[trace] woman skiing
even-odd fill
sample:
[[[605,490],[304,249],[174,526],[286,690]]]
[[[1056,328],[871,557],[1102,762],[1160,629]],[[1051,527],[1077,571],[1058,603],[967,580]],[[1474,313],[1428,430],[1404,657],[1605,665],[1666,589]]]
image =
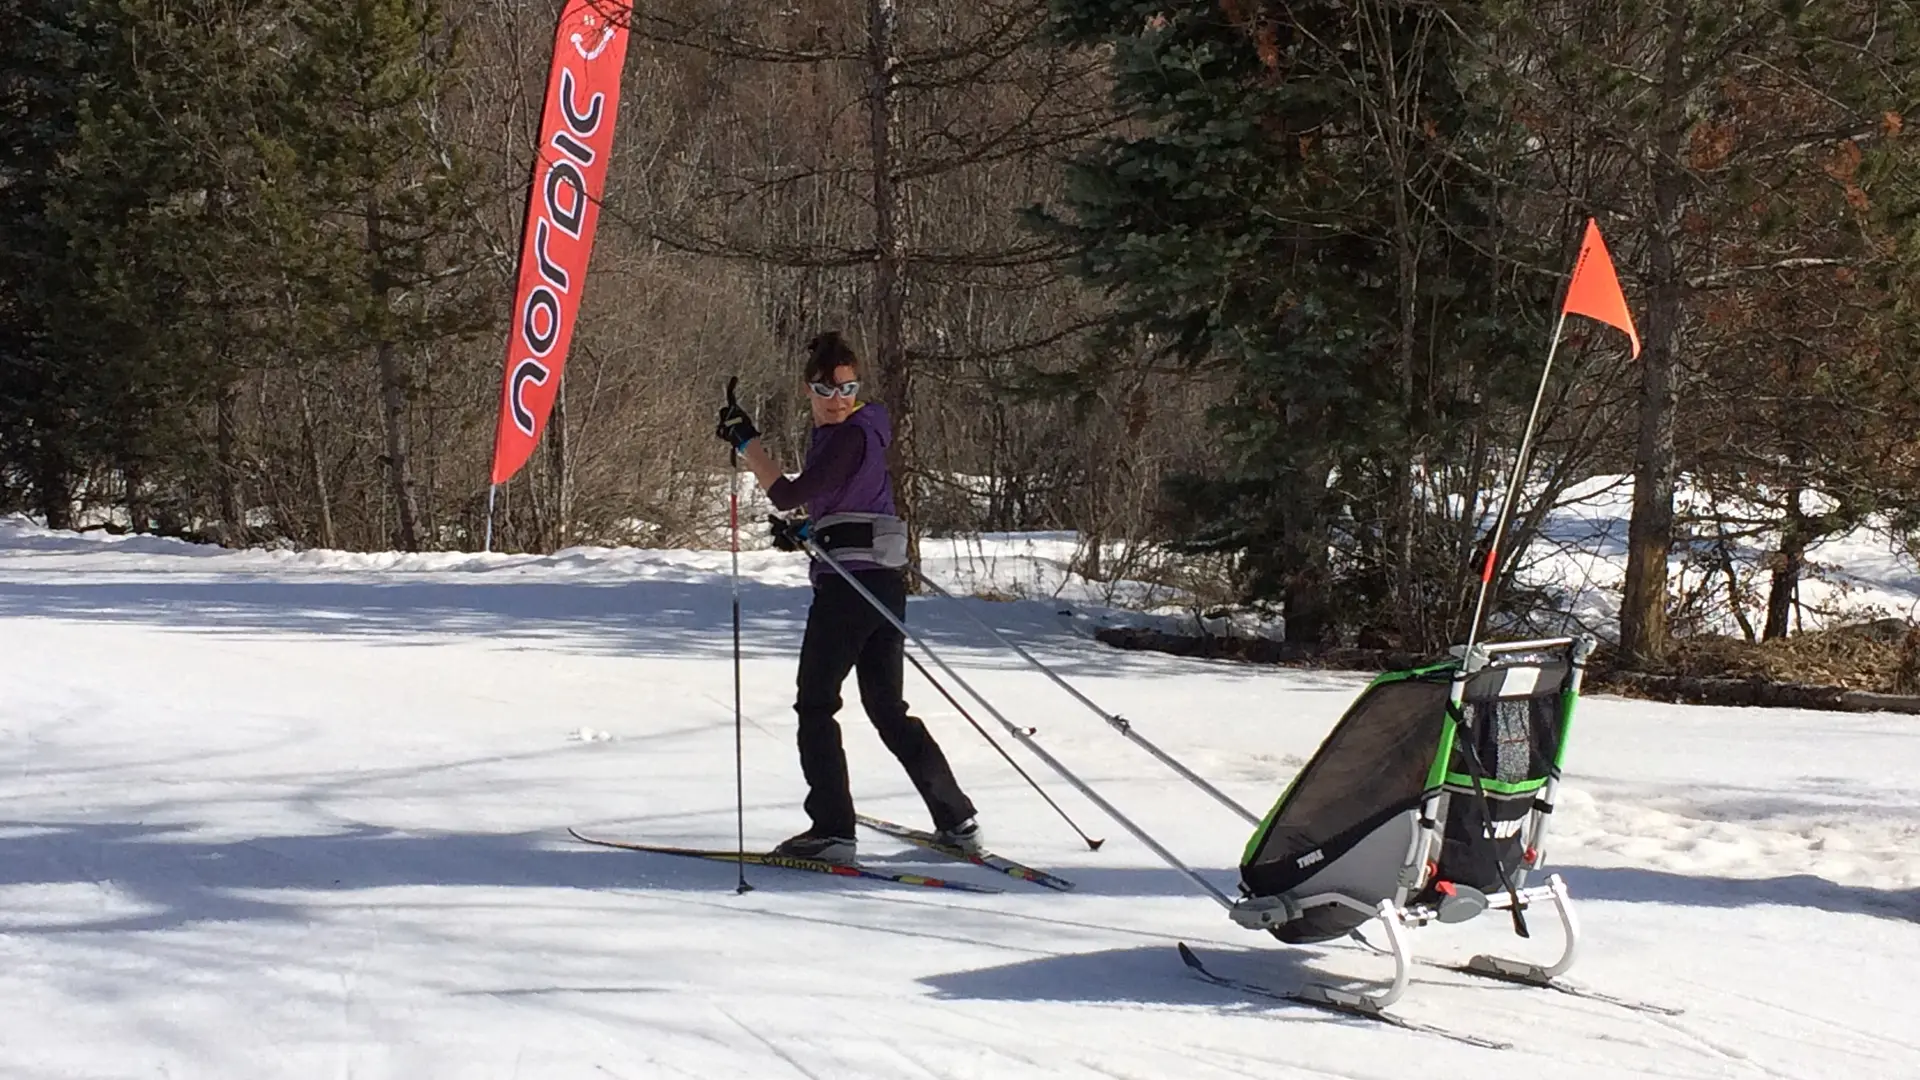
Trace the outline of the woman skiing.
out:
[[[849,671],[856,672],[863,706],[885,745],[901,763],[929,809],[938,839],[970,851],[980,850],[975,808],[959,786],[939,745],[902,699],[904,636],[832,568],[818,559],[809,567],[813,590],[797,673],[798,746],[802,772],[810,790],[803,805],[812,822],[808,829],[777,846],[776,854],[845,863],[856,858],[855,814],[837,713],[842,704],[840,690]],[[859,401],[859,359],[837,332],[827,332],[810,341],[803,377],[814,424],[802,472],[789,479],[763,446],[750,415],[733,401],[721,408],[716,434],[736,448],[777,510],[806,509],[805,525],[774,518],[776,540],[812,539],[904,623],[906,612],[906,532],[896,510],[885,452],[892,439],[889,416],[883,404]]]

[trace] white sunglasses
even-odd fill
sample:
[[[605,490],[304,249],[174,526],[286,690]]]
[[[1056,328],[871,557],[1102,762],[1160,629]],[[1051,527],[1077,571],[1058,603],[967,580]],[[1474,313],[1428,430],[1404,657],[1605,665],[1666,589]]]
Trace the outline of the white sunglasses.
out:
[[[857,393],[861,383],[857,379],[838,384],[818,382],[813,382],[809,384],[812,391],[815,395],[824,398],[830,398],[837,396],[848,398],[853,398]]]

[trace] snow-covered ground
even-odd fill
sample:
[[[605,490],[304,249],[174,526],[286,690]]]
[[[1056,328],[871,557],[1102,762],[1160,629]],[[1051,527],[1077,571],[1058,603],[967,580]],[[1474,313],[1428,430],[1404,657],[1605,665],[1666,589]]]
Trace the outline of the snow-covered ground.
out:
[[[1215,607],[1167,584],[1132,580],[1089,581],[1072,571],[1085,554],[1078,536],[1067,531],[927,539],[923,548],[952,588],[1010,598],[1060,600],[1074,604],[1095,620],[1182,634],[1284,638],[1284,622],[1275,611]],[[1525,635],[1588,633],[1610,642],[1616,640],[1632,499],[1631,476],[1596,476],[1567,489],[1519,563],[1518,576],[1527,587],[1546,587],[1561,603],[1535,616]],[[1812,544],[1792,624],[1795,632],[1882,618],[1920,619],[1920,566],[1885,527],[1865,527]],[[1732,607],[1727,572],[1730,561],[1749,626],[1764,626],[1772,557],[1779,537],[1767,531],[1726,541],[1727,563],[1699,536],[1691,559],[1685,534],[1691,516],[1706,516],[1714,501],[1710,494],[1683,484],[1677,499],[1683,532],[1669,561],[1669,592],[1679,598],[1675,618],[1684,633],[1742,634]],[[1106,566],[1126,565],[1127,546],[1111,542],[1106,549]],[[1146,562],[1170,563],[1174,556],[1149,550]],[[1721,514],[1761,512],[1722,505]]]
[[[1633,489],[1631,476],[1599,476],[1571,486],[1548,519],[1548,526],[1528,551],[1520,576],[1531,585],[1553,584],[1564,592],[1572,618],[1554,632],[1588,631],[1610,638],[1617,634],[1619,596],[1624,578]],[[1809,629],[1885,617],[1920,618],[1920,567],[1879,528],[1862,528],[1817,542],[1807,551],[1810,573],[1801,581],[1794,629]],[[1668,564],[1672,595],[1701,594],[1699,631],[1733,635],[1741,632],[1731,613],[1725,565],[1708,558],[1704,538],[1696,538],[1704,557],[1691,564],[1678,544]],[[1729,540],[1728,553],[1743,594],[1745,614],[1753,625],[1763,625],[1770,575],[1766,560],[1778,548],[1776,533]],[[1711,494],[1683,485],[1676,502],[1683,521],[1691,514],[1705,515],[1713,503]],[[1722,513],[1743,508],[1720,506]]]
[[[1089,853],[973,731],[909,671],[909,698],[941,737],[997,848],[1080,883],[1059,895],[864,837],[863,859],[1007,888],[989,897],[750,869],[754,892],[736,895],[734,866],[589,848],[567,839],[566,826],[671,843],[727,846],[735,836],[730,594],[725,553],[575,550],[552,557],[222,552],[166,541],[55,534],[16,521],[0,525],[0,776],[0,1077],[1381,1077],[1488,1071],[1550,1077],[1920,1077],[1911,993],[1920,964],[1920,725],[1913,718],[1677,707],[1595,697],[1582,704],[1551,855],[1579,899],[1587,940],[1575,981],[1688,1009],[1670,1019],[1423,968],[1399,1010],[1409,1017],[1513,1040],[1503,1053],[1238,996],[1189,977],[1172,946],[1189,941],[1223,972],[1281,985],[1382,974],[1383,963],[1350,946],[1290,949],[1244,930],[1022,750],[1012,751],[1106,847]],[[967,602],[1174,755],[1246,804],[1264,808],[1323,736],[1364,679],[1109,651],[1085,633],[1103,614],[1067,601]],[[915,599],[910,618],[959,670],[1102,792],[1228,891],[1248,829],[992,643],[945,601]],[[768,844],[803,825],[790,698],[806,590],[798,556],[743,554],[745,826],[750,843]],[[862,809],[917,824],[917,800],[851,702],[846,737]],[[1544,917],[1531,944],[1493,918],[1413,934],[1424,954],[1453,961],[1485,949],[1548,956],[1556,943]],[[1039,565],[1009,545],[935,559],[942,580],[967,588]]]

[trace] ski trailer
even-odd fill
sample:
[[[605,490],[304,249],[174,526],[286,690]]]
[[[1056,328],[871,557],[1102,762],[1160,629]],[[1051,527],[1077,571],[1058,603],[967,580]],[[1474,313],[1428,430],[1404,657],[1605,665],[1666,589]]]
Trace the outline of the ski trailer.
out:
[[[1104,711],[938,586],[933,588],[1116,729],[1220,802],[1257,823],[1241,859],[1239,896],[1236,900],[1182,861],[1035,742],[1035,730],[1014,725],[944,662],[926,641],[869,595],[868,600],[1021,743],[1224,908],[1235,923],[1297,946],[1351,936],[1394,959],[1392,980],[1370,991],[1318,985],[1283,992],[1215,975],[1183,944],[1181,958],[1198,976],[1219,985],[1498,1049],[1509,1045],[1386,1014],[1407,989],[1415,961],[1409,932],[1436,923],[1462,923],[1490,911],[1506,913],[1518,935],[1531,938],[1527,910],[1549,904],[1561,925],[1562,952],[1550,965],[1479,955],[1456,972],[1565,992],[1647,1012],[1674,1012],[1559,982],[1578,952],[1579,930],[1569,890],[1557,874],[1532,883],[1545,866],[1546,837],[1592,639],[1568,637],[1455,647],[1445,659],[1376,677],[1360,694],[1265,817],[1257,817],[1150,743],[1124,718]],[[830,552],[808,537],[807,551],[866,593]],[[1378,920],[1387,945],[1380,949],[1359,931]]]
[[[1567,887],[1557,874],[1531,886],[1527,879],[1545,866],[1546,835],[1591,639],[1559,638],[1457,648],[1449,661],[1378,676],[1353,703],[1253,834],[1241,859],[1242,897],[1229,911],[1234,922],[1294,945],[1342,938],[1377,920],[1396,966],[1391,984],[1372,993],[1316,985],[1300,992],[1309,1003],[1373,1016],[1394,1003],[1407,989],[1413,960],[1407,931],[1435,923],[1461,923],[1490,911],[1506,911],[1518,936],[1530,937],[1525,911],[1550,902],[1560,921],[1564,950],[1551,965],[1542,966],[1487,956],[1476,956],[1464,969],[1473,974],[1544,986],[1571,968],[1578,949],[1578,926]]]

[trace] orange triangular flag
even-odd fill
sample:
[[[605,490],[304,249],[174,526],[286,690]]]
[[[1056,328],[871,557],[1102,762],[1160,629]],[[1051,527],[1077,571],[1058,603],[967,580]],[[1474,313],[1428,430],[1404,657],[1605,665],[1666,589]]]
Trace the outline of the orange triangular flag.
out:
[[[1613,264],[1595,221],[1590,218],[1563,306],[1563,313],[1584,315],[1609,324],[1627,333],[1632,341],[1632,356],[1637,359],[1641,345]]]

